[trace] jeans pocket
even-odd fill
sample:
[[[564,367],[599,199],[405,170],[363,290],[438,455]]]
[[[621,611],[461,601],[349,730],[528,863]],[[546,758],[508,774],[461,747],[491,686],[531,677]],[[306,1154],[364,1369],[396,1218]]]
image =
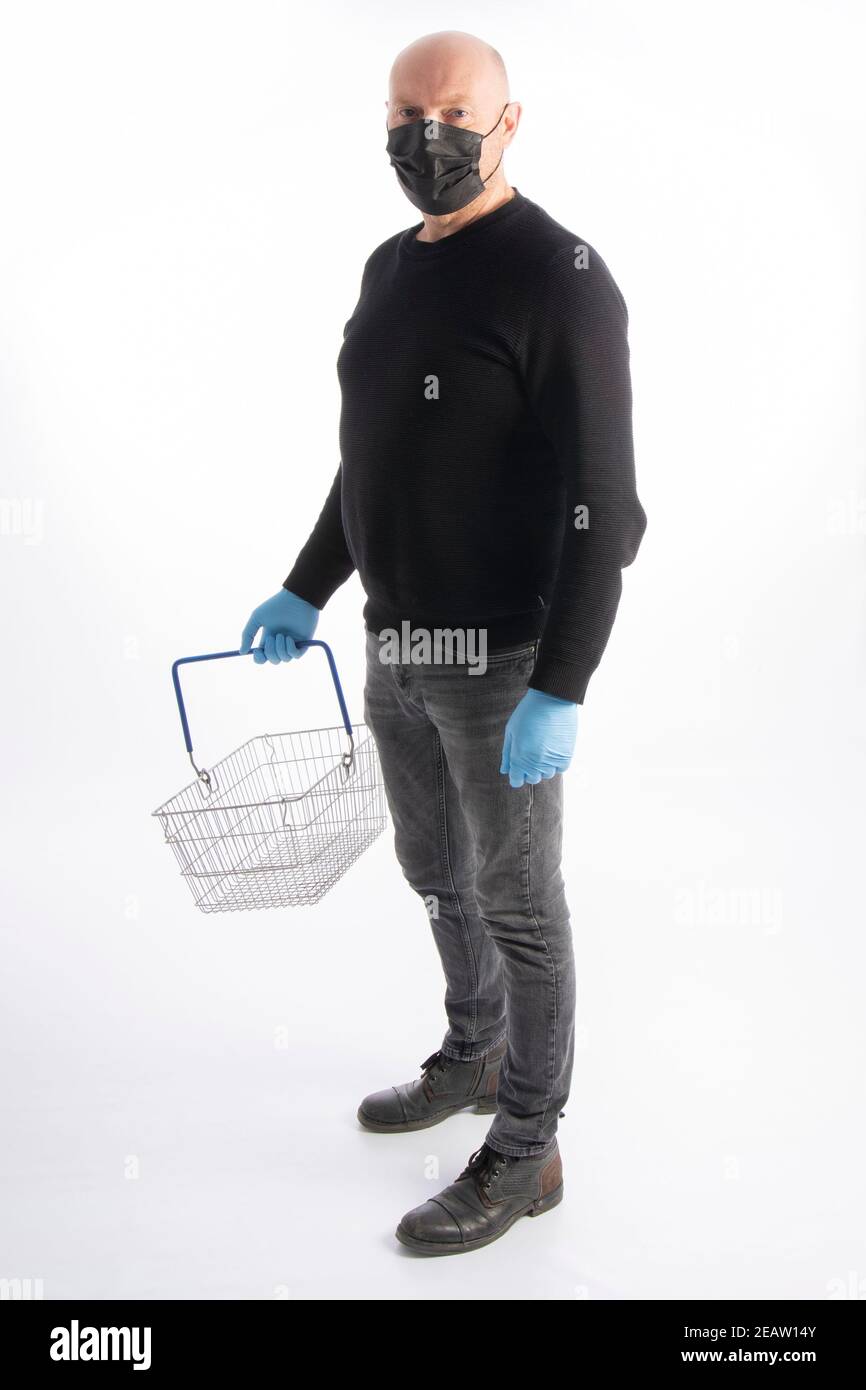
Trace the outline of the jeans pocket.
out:
[[[537,654],[538,639],[529,644],[524,642],[512,648],[505,648],[492,651],[487,653],[486,662],[488,668],[492,666],[500,667],[534,663]]]

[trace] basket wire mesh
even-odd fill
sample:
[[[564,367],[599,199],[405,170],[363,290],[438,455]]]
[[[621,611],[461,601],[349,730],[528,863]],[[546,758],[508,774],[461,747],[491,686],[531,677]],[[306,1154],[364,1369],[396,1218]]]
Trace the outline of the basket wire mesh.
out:
[[[255,736],[206,771],[196,768],[197,778],[154,811],[200,911],[212,912],[315,905],[384,829],[386,820],[384,789],[375,744],[365,725],[350,726],[347,715],[344,727]],[[175,687],[191,760],[192,751],[175,664]],[[333,662],[328,651],[333,676],[344,708]],[[347,730],[350,734],[350,754],[344,752]]]

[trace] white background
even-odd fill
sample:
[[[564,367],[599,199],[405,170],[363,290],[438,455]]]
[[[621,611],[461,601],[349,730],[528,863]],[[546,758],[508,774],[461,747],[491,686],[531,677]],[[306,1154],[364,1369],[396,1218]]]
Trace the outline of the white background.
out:
[[[613,1298],[866,1296],[863,1087],[864,572],[863,15],[857,3],[460,3],[415,12],[387,3],[20,3],[0,8],[0,425],[3,615],[2,1188],[0,1278],[42,1278],[46,1297]],[[399,1217],[456,1175],[488,1126],[471,1113],[417,1136],[379,1137],[357,1129],[354,1110],[365,1092],[411,1077],[443,1036],[442,983],[424,912],[399,875],[388,832],[316,910],[208,917],[197,912],[150,811],[189,780],[168,670],[175,655],[235,646],[250,608],[279,587],[317,514],[337,465],[336,355],[369,250],[416,219],[384,157],[384,95],[393,54],[429,27],[479,32],[503,51],[525,118],[507,162],[511,181],[603,254],[630,305],[639,488],[650,522],[606,656],[590,687],[567,791],[566,863],[578,964],[578,1051],[562,1132],[567,1202],[467,1260],[422,1261],[402,1252],[392,1236]],[[336,723],[325,673],[315,654],[292,668],[198,667],[187,678],[196,749],[211,762],[256,732]],[[334,644],[358,719],[362,676],[361,590],[354,578],[330,604],[319,631]]]

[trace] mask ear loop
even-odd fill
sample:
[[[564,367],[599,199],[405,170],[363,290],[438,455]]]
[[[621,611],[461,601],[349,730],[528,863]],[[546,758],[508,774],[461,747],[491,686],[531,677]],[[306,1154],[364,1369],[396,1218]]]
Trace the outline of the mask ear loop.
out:
[[[482,141],[487,138],[497,127],[500,124],[508,105],[512,104],[510,100],[504,106],[497,121],[488,133],[482,137]],[[504,148],[496,165],[489,175],[482,182],[485,186],[490,180],[501,165],[504,154]]]
[[[481,139],[486,139],[495,130],[500,123],[506,109],[513,102],[509,101],[504,106],[497,121],[494,125]]]

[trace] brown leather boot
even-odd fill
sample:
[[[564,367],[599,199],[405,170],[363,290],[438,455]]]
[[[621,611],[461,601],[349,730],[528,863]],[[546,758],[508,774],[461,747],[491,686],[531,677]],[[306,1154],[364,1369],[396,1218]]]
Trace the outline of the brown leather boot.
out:
[[[367,1129],[382,1133],[401,1133],[430,1127],[471,1105],[481,1114],[493,1114],[496,1109],[496,1093],[501,1062],[507,1045],[504,1040],[482,1057],[469,1062],[456,1061],[440,1052],[434,1053],[421,1064],[422,1076],[416,1081],[397,1085],[368,1096],[363,1100],[357,1114],[360,1124]]]
[[[455,1181],[438,1194],[404,1216],[396,1232],[397,1239],[412,1250],[429,1255],[443,1255],[463,1253],[485,1246],[499,1238],[523,1215],[537,1216],[559,1204],[563,1196],[562,1164],[556,1140],[542,1156],[515,1158],[499,1154],[485,1144],[471,1156],[467,1166]]]

